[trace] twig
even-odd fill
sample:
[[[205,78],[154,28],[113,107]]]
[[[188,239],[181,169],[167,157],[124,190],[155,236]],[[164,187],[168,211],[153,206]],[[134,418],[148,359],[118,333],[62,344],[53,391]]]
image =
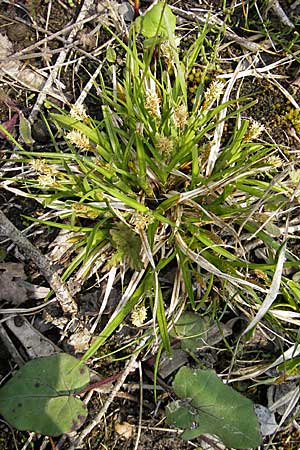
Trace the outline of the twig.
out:
[[[5,314],[12,315],[10,314],[17,315],[31,315],[41,311],[42,310],[51,304],[55,303],[55,299],[52,299],[42,304],[35,307],[23,308],[0,308],[0,314]]]
[[[188,12],[174,6],[172,6],[173,11],[178,15],[188,19],[193,18],[200,21],[200,23],[205,24],[216,25],[220,27],[224,28],[224,22],[217,17],[210,16],[210,11],[202,10],[199,8],[191,8]],[[268,51],[267,47],[268,43],[264,42],[264,45],[258,44],[239,36],[229,28],[226,28],[224,33],[227,38],[234,41],[240,45],[244,48],[252,52],[256,53],[260,51]]]
[[[0,334],[1,340],[4,345],[7,349],[13,359],[18,365],[20,367],[25,364],[25,361],[16,348],[10,337],[3,326],[1,322],[0,324]]]
[[[100,59],[95,56],[91,53],[87,52],[78,46],[80,39],[77,39],[72,43],[67,44],[67,39],[61,36],[63,33],[63,35],[70,31],[79,25],[83,25],[86,23],[91,21],[91,16],[79,22],[68,26],[63,29],[53,33],[38,25],[34,24],[31,25],[31,28],[46,35],[46,37],[37,42],[10,56],[6,60],[0,59],[0,62],[5,62],[13,60],[19,60],[28,59],[32,57],[43,56],[44,53],[30,53],[30,51],[33,51],[38,48],[43,44],[47,43],[55,39],[63,43],[65,51],[69,47],[70,47],[79,52],[84,56],[93,60],[97,62],[97,63],[101,63]],[[28,25],[27,21],[21,18],[17,18],[16,22]],[[92,52],[94,53],[103,47],[104,45]],[[47,50],[49,54],[54,54],[52,49],[51,51]],[[61,47],[60,49],[55,49],[61,53]],[[110,45],[109,42],[104,44],[106,45]],[[89,35],[93,34],[90,31]]]
[[[40,271],[42,275],[46,278],[49,284],[55,293],[58,301],[64,313],[75,315],[77,312],[77,306],[67,286],[60,278],[56,271],[51,266],[51,262],[36,248],[31,243],[12,223],[0,209],[0,234],[12,240],[24,252],[27,257],[31,259]]]
[[[78,98],[75,103],[76,106],[81,106],[83,103],[86,97],[93,86],[98,76],[102,69],[103,63],[104,62],[100,63],[95,71],[91,76],[89,80],[86,84]],[[107,44],[108,46],[112,43],[114,39],[112,38]]]
[[[293,1],[295,2],[291,4],[290,7],[292,10],[297,8],[300,4],[300,0],[295,0],[297,1]]]
[[[294,24],[290,20],[281,6],[278,0],[269,0],[268,10],[269,9],[271,9],[278,18],[279,18],[283,25],[287,26],[291,28],[295,28]]]
[[[32,448],[32,440],[33,442],[35,435],[36,437],[36,433],[32,432],[31,433],[30,431],[29,436],[27,440],[23,446],[22,446],[21,450],[26,450],[30,444],[31,448]]]
[[[19,450],[18,444],[17,443],[15,435],[15,431],[9,423],[1,419],[0,420],[1,424],[2,423],[11,430],[11,432],[14,444],[16,450]]]
[[[100,387],[106,384],[112,383],[112,382],[117,380],[121,377],[123,373],[121,372],[122,373],[118,373],[105,378],[88,385],[79,391],[78,394],[82,394],[86,392],[88,392],[92,390]]]
[[[54,442],[52,437],[50,435],[49,440],[51,445],[51,449],[53,450],[57,450]]]

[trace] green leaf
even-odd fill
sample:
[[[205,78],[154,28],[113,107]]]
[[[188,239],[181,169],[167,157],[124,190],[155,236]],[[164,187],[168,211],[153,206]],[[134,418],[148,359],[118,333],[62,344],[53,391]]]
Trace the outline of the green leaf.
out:
[[[195,417],[194,411],[188,402],[180,400],[176,400],[169,404],[166,411],[167,421],[176,427],[185,429],[188,428],[192,428],[194,425],[194,415]]]
[[[46,435],[54,436],[75,430],[83,424],[87,415],[87,411],[81,400],[71,395],[80,390],[89,383],[89,371],[87,367],[80,364],[78,360],[70,355],[61,353],[47,357],[34,359],[23,366],[0,390],[0,412],[11,425],[20,430],[32,431]]]
[[[106,58],[109,63],[115,63],[117,56],[116,57],[116,52],[112,47],[108,47],[106,51]]]
[[[145,279],[139,285],[133,294],[128,300],[126,304],[120,310],[116,315],[111,317],[104,329],[91,345],[81,359],[82,362],[87,360],[93,356],[96,352],[107,340],[113,333],[117,328],[132,311],[135,305],[137,304],[144,294],[146,290],[145,287]]]
[[[139,236],[132,230],[129,227],[122,223],[118,223],[115,228],[110,231],[113,246],[116,248],[117,252],[113,259],[116,263],[123,259],[126,256],[128,259],[128,263],[131,268],[135,270],[142,270],[142,264],[140,256],[141,244]]]
[[[181,341],[181,348],[186,351],[187,350],[195,350],[204,346],[207,345],[207,340],[209,325],[209,320],[207,316],[203,317],[199,314],[192,312],[184,312],[177,321],[173,328],[170,335],[175,337]]]
[[[34,141],[31,135],[31,125],[29,121],[25,117],[24,115],[20,110],[19,115],[19,131],[20,135],[26,145],[31,145],[35,142]]]
[[[258,422],[254,411],[254,407],[251,401],[223,383],[212,370],[194,370],[183,366],[178,372],[173,383],[173,387],[176,395],[182,399],[169,404],[166,409],[166,414],[168,422],[186,430],[181,437],[187,440],[191,439],[206,433],[218,436],[228,448],[247,448],[256,447],[261,444],[261,437],[259,431]]]
[[[159,2],[154,6],[142,17],[137,19],[136,24],[138,30],[142,33],[145,38],[152,38],[155,36],[159,36],[168,38],[170,34],[174,35],[176,26],[176,17],[173,13],[170,7],[163,2]]]
[[[94,143],[97,144],[99,143],[99,133],[97,129],[94,129],[87,125],[68,115],[64,114],[51,113],[50,116],[53,121],[67,129],[71,129],[73,128],[80,131]],[[107,154],[108,159],[109,158],[109,154]]]

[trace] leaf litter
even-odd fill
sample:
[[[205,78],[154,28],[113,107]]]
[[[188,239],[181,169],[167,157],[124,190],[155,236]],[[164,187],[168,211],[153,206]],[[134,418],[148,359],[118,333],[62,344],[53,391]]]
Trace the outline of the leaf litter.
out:
[[[24,271],[24,267],[23,263],[3,262],[0,265],[0,300],[13,305],[18,306],[26,302],[31,299],[44,299],[50,291],[49,288],[33,284],[27,281],[27,276]]]

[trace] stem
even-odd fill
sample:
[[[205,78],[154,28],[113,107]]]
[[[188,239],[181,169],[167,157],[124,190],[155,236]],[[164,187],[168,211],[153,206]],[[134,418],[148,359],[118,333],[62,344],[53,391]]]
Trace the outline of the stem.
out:
[[[88,385],[78,392],[78,394],[81,394],[89,391],[96,388],[114,381],[118,380],[123,373],[124,372],[119,372],[119,373],[103,379],[94,383],[92,383]]]
[[[139,10],[140,6],[140,2],[139,0],[135,0],[134,3],[134,19],[140,16]]]

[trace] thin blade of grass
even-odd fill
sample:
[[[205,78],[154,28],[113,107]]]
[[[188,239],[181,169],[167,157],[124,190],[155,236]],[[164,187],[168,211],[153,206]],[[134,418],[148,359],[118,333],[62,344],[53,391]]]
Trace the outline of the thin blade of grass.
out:
[[[143,283],[136,288],[134,293],[122,307],[117,313],[116,315],[113,315],[107,324],[104,329],[91,345],[87,352],[82,356],[81,360],[82,362],[86,361],[94,355],[95,353],[105,342],[125,319],[139,301],[140,298],[143,294]],[[125,291],[124,295],[125,297],[126,293]]]
[[[171,346],[170,341],[166,316],[166,313],[164,305],[164,301],[160,285],[157,279],[158,296],[157,301],[156,316],[162,342],[168,356],[171,357],[172,352],[171,351]]]

